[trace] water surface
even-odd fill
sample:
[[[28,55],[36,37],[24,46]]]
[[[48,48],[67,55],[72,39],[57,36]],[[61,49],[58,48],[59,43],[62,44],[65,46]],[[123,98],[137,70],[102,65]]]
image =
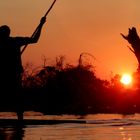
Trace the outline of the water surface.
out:
[[[40,120],[44,119],[71,120],[86,120],[86,123],[63,123],[50,125],[44,124],[46,125],[25,125],[25,126],[21,128],[13,126],[0,126],[0,140],[140,140],[140,114],[127,115],[115,114],[98,114],[94,115],[78,116],[70,115],[54,116],[56,115],[45,116],[40,113],[28,112],[25,113],[25,118],[36,119],[40,119]],[[7,113],[0,113],[0,118],[16,118],[15,114],[13,113],[9,113],[5,112]]]

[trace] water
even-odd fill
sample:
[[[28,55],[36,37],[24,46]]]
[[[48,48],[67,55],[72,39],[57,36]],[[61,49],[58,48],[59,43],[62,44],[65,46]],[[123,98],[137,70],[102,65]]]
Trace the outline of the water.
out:
[[[74,120],[86,120],[86,123],[66,123],[47,125],[27,125],[22,128],[19,128],[11,126],[0,126],[0,140],[140,140],[140,114],[129,115],[111,114],[101,114],[81,116],[66,115],[58,116],[45,116],[39,113],[30,112],[26,112],[25,114],[25,118],[45,119],[55,119],[60,120],[58,119],[67,120],[71,119]],[[16,117],[14,113],[0,113],[0,118],[14,118]]]

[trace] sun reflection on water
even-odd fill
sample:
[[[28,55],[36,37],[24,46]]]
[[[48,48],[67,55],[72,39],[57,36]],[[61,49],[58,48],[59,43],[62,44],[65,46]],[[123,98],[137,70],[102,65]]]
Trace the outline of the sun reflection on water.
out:
[[[120,133],[122,137],[122,140],[132,140],[132,134],[131,133],[127,133],[129,132],[123,127],[119,127],[119,129],[121,132]]]

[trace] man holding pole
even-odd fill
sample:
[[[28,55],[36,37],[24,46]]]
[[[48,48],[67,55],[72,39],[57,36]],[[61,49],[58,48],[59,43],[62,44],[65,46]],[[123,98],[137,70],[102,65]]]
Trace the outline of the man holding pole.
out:
[[[20,93],[22,92],[21,87],[22,89],[21,80],[21,75],[23,71],[21,60],[21,47],[28,44],[37,43],[37,42],[39,39],[41,32],[43,26],[46,21],[46,17],[45,16],[41,18],[39,26],[38,26],[36,31],[32,37],[10,37],[10,28],[6,25],[1,26],[0,29],[0,92],[4,94],[0,95],[2,98],[0,99],[3,103],[2,102],[2,106],[6,102],[4,101],[11,102],[7,104],[13,103],[13,101],[16,101],[16,111],[19,122],[23,120],[23,112],[24,112],[22,104],[22,97]],[[13,93],[9,93],[9,91],[11,92]]]

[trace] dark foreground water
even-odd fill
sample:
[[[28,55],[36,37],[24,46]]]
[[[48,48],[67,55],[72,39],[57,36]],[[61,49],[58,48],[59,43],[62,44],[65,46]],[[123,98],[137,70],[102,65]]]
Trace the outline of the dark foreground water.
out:
[[[17,127],[13,126],[0,126],[0,140],[140,140],[140,114],[129,115],[111,114],[101,114],[82,116],[65,115],[61,116],[45,116],[39,113],[30,112],[26,112],[25,114],[25,118],[38,119],[42,120],[43,119],[55,119],[60,120],[58,119],[67,120],[71,119],[74,120],[86,120],[86,123],[64,123],[48,125],[47,124],[43,125],[26,125],[22,128]],[[0,118],[15,118],[15,114],[13,113],[0,113]]]

